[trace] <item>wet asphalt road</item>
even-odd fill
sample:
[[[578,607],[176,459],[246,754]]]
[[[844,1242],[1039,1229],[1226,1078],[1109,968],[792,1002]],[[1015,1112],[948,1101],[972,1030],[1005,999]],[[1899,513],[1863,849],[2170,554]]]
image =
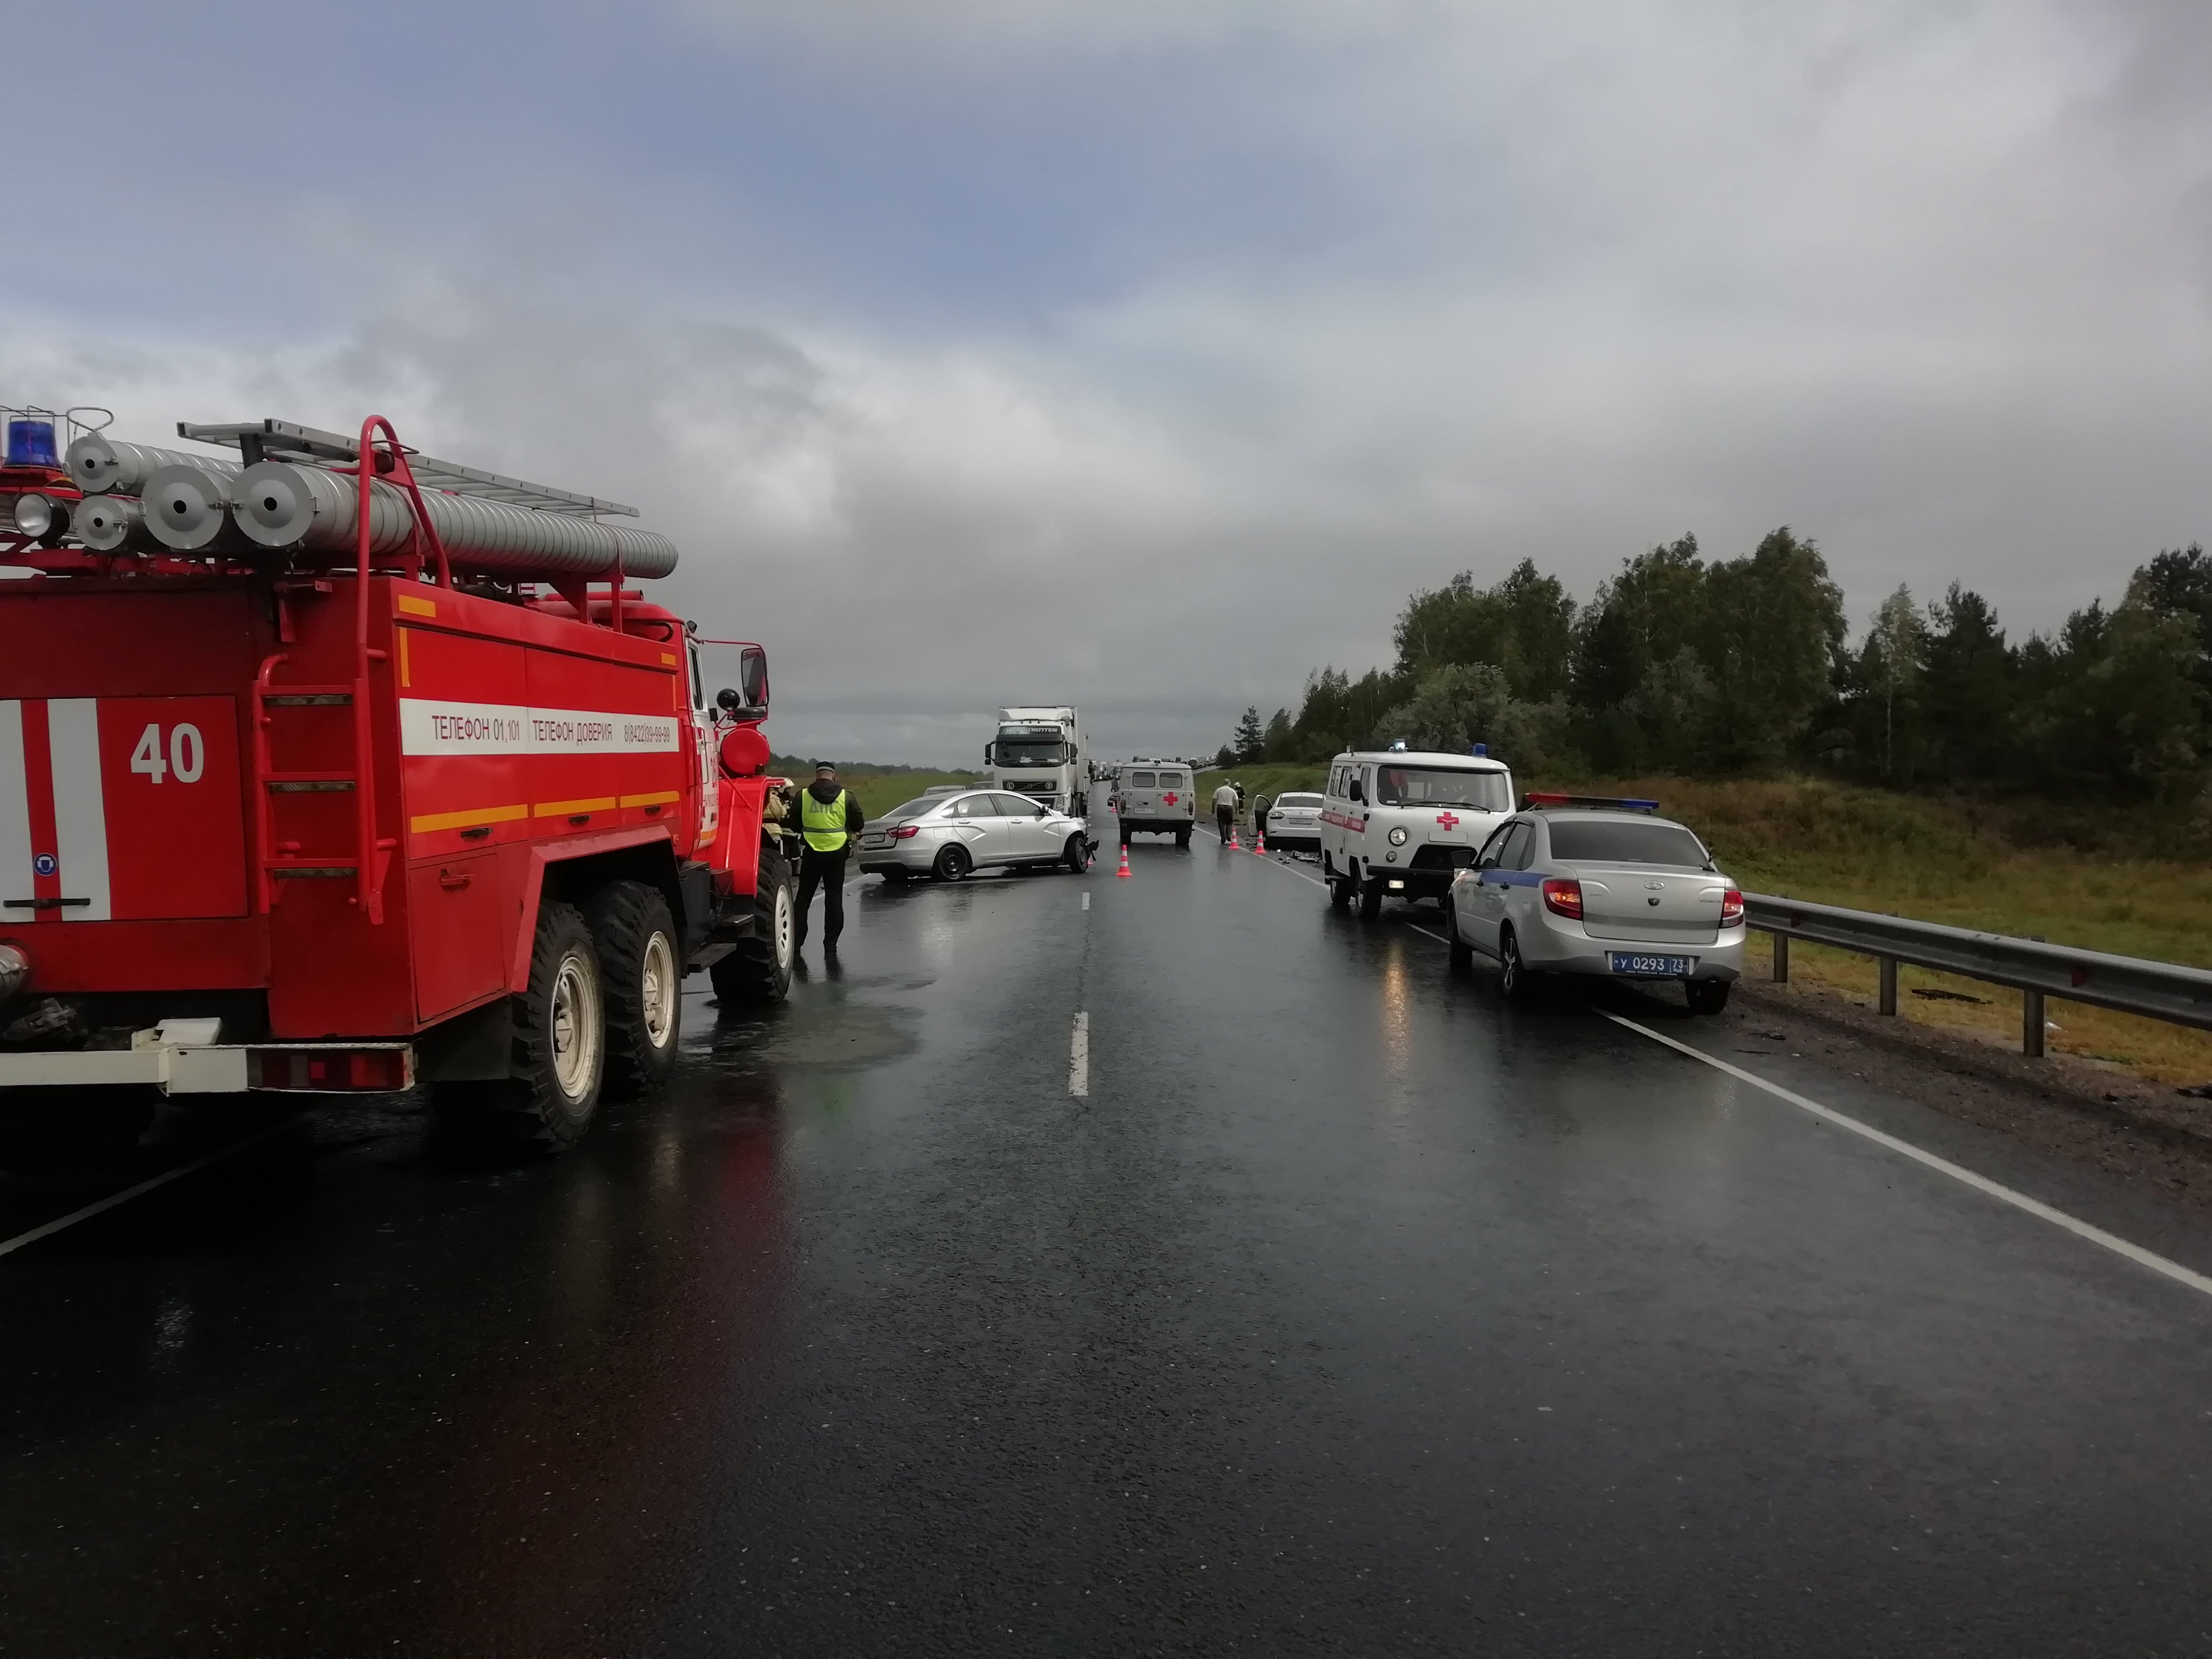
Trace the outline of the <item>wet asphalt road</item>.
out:
[[[781,1014],[720,1021],[696,981],[678,1086],[605,1120],[577,1154],[522,1168],[483,1165],[402,1109],[332,1110],[0,1261],[0,1651],[12,1653],[947,1653],[2112,1654],[2212,1652],[2212,1299],[1798,1111],[1560,998],[1518,1012],[1447,972],[1428,910],[1364,928],[1284,866],[1140,840],[1133,880],[1058,875],[855,892],[842,977],[814,972]],[[0,1182],[0,1232],[13,1233],[207,1145],[173,1127],[132,1171]],[[1799,1061],[1787,1080],[1909,1134],[1917,1121]],[[1667,999],[1625,992],[1612,1004],[1677,1036],[1710,1040]],[[1069,1095],[1071,1027],[1089,1012],[1089,1097]],[[2205,1251],[2184,1222],[2136,1211],[2161,1249]]]

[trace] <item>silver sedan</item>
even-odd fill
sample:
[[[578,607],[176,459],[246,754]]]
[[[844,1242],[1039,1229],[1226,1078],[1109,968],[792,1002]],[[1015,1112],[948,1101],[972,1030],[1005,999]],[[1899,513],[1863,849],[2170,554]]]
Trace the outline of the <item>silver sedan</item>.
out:
[[[1692,830],[1655,815],[1656,804],[1595,798],[1533,795],[1486,840],[1473,866],[1457,873],[1445,899],[1452,967],[1467,972],[1478,953],[1498,963],[1501,994],[1511,1000],[1525,994],[1534,975],[1551,973],[1682,983],[1691,1010],[1705,1015],[1721,1012],[1741,972],[1746,931],[1742,894]]]
[[[953,882],[982,868],[1063,866],[1079,873],[1088,867],[1091,848],[1083,822],[1021,795],[1002,792],[975,790],[926,796],[903,804],[866,825],[858,847],[860,869],[899,882],[918,875]]]

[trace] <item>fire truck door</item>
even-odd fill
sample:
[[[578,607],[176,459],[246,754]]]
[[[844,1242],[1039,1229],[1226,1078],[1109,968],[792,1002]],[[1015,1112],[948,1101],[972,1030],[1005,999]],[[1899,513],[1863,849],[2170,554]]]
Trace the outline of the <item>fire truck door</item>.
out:
[[[505,942],[498,853],[489,852],[416,864],[408,871],[408,903],[413,935],[417,1017],[426,1024],[503,989]]]
[[[0,700],[0,920],[49,922],[213,918],[244,915],[246,906],[246,861],[234,699],[220,696]]]

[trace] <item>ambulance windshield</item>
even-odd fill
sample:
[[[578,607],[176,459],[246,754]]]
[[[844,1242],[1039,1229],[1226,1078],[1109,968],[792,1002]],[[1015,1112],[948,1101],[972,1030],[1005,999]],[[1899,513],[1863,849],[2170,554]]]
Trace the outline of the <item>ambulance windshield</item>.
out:
[[[1510,811],[1511,804],[1508,774],[1499,771],[1380,765],[1376,769],[1376,804],[1382,805],[1465,807],[1486,812]]]

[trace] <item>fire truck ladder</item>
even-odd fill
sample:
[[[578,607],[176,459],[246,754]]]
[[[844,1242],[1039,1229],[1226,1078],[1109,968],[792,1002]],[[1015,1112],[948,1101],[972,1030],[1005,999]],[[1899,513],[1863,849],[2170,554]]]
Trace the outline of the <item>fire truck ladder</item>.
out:
[[[258,848],[258,908],[266,915],[276,900],[275,881],[295,878],[355,878],[356,902],[374,926],[384,920],[381,890],[398,840],[377,836],[370,672],[387,653],[369,645],[369,579],[372,573],[370,485],[377,474],[392,474],[410,502],[416,532],[405,559],[411,577],[423,570],[427,555],[434,559],[439,586],[451,587],[450,562],[424,507],[409,454],[384,416],[365,420],[349,467],[332,466],[359,479],[354,676],[348,683],[275,684],[272,676],[289,653],[274,653],[262,661],[251,696]],[[350,706],[355,752],[352,771],[276,771],[268,733],[276,710]],[[353,863],[305,854],[296,843],[276,842],[273,797],[281,793],[349,792],[355,796]],[[313,433],[311,437],[333,448],[345,441]],[[479,475],[503,487],[512,481]]]

